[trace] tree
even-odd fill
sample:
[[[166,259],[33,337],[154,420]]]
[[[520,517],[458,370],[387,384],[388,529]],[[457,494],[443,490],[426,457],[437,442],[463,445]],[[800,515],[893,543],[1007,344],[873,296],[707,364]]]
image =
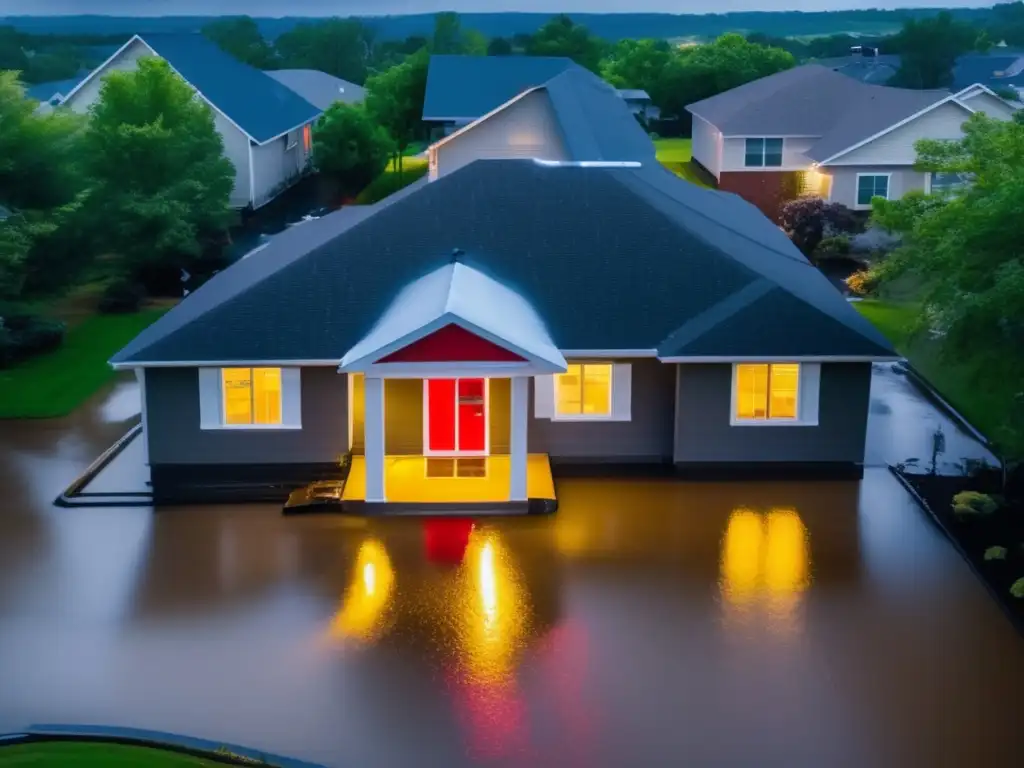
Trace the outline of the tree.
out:
[[[367,75],[367,66],[372,50],[372,33],[359,19],[330,19],[313,23],[301,23],[278,37],[275,46],[282,67],[319,70],[357,84],[363,84]]]
[[[424,49],[410,56],[402,63],[368,79],[367,84],[366,107],[369,115],[388,131],[396,149],[398,170],[402,171],[402,156],[407,147],[422,133],[422,116],[429,59],[429,53]]]
[[[672,50],[667,41],[650,39],[634,40],[627,39],[617,42],[602,61],[601,73],[605,80],[618,88],[642,89],[650,92],[655,87],[664,69],[672,57]]]
[[[98,247],[111,254],[127,276],[139,277],[175,275],[201,255],[207,239],[221,234],[230,220],[229,197],[235,181],[235,168],[224,156],[222,140],[214,125],[213,113],[161,58],[142,58],[136,70],[111,72],[104,79],[99,99],[92,107],[82,149],[86,172],[92,184],[84,207],[94,223]]]
[[[12,298],[20,293],[26,281],[39,264],[39,258],[54,250],[45,248],[46,241],[64,222],[66,216],[75,209],[84,182],[78,161],[81,156],[79,145],[81,117],[65,111],[36,114],[34,102],[27,100],[15,72],[0,72],[0,204],[7,214],[0,224],[0,297]],[[71,264],[63,262],[60,278],[67,279]]]
[[[1011,46],[1017,46],[1024,45],[1024,2],[1008,2],[994,5],[989,25],[989,37],[996,42],[1004,42]]]
[[[205,25],[202,29],[202,33],[222,49],[237,59],[259,69],[271,69],[275,64],[275,54],[273,48],[262,35],[256,22],[248,16],[218,19]]]
[[[671,58],[649,92],[653,100],[662,110],[663,115],[686,118],[685,107],[689,104],[794,66],[796,61],[791,54],[781,49],[753,44],[738,34],[726,34],[708,44],[682,49]]]
[[[434,32],[430,42],[431,52],[437,54],[454,54],[485,55],[487,51],[487,40],[482,34],[475,30],[462,28],[459,15],[454,12],[442,12],[435,15],[435,23]]]
[[[964,139],[955,142],[928,140],[917,142],[918,167],[926,171],[971,174],[972,183],[954,196],[909,194],[894,202],[876,198],[872,216],[879,225],[901,234],[903,245],[872,271],[883,285],[908,275],[921,286],[921,325],[939,333],[940,350],[954,359],[966,357],[974,361],[978,387],[991,386],[985,379],[994,371],[1024,380],[1024,224],[1020,212],[1024,206],[1024,115],[1018,113],[1012,121],[1001,122],[976,113],[964,125]],[[1011,456],[1024,457],[1024,421],[1007,413],[1003,434],[994,436]]]
[[[542,56],[560,56],[569,58],[584,67],[599,74],[601,60],[605,46],[604,42],[591,34],[585,26],[576,24],[566,14],[559,14],[548,21],[531,37],[526,47],[526,51],[529,55]]]
[[[335,102],[325,113],[314,129],[313,138],[313,162],[320,172],[333,177],[340,183],[342,191],[347,195],[358,193],[384,170],[390,157],[394,154],[394,145],[386,130],[372,119],[361,105],[356,106]]]
[[[513,52],[513,47],[511,42],[508,38],[500,37],[494,37],[487,43],[487,55],[492,56],[498,56],[511,55]]]
[[[931,18],[908,19],[901,30],[891,41],[891,50],[901,55],[901,66],[889,84],[918,89],[935,89],[949,86],[953,79],[953,68],[959,56],[972,50],[979,50],[987,48],[987,36],[972,25],[955,20],[950,13],[944,11]]]
[[[853,212],[841,204],[828,202],[821,198],[808,196],[794,199],[783,205],[780,217],[780,225],[793,242],[806,256],[811,257],[824,239],[852,232],[856,229],[856,221]]]

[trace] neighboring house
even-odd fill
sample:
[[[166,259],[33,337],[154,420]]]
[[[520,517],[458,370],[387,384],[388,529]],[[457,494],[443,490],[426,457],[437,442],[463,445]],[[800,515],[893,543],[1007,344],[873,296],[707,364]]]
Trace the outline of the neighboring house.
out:
[[[435,180],[478,159],[503,159],[526,158],[548,161],[596,161],[650,164],[657,162],[653,143],[616,90],[594,74],[580,67],[570,67],[543,84],[526,89],[489,113],[440,140],[428,148],[429,178]]]
[[[921,91],[866,84],[819,65],[806,65],[768,76],[686,107],[693,115],[693,158],[717,180],[718,188],[740,194],[774,219],[785,202],[802,194],[819,194],[854,209],[867,210],[874,195],[897,199],[910,190],[929,190],[935,185],[955,181],[917,170],[914,143],[920,139],[959,139],[962,135],[962,123],[978,110],[999,119],[1008,119],[1015,109],[983,86],[972,86],[954,94],[943,90]]]
[[[40,103],[40,111],[45,111],[59,105],[65,98],[89,73],[83,72],[74,78],[25,86],[25,96]]]
[[[365,88],[320,71],[304,69],[289,69],[287,70],[267,70],[266,74],[289,88],[302,98],[322,111],[326,111],[334,102],[340,101],[347,104],[361,103],[365,96]]]
[[[829,68],[846,76],[869,84],[884,85],[894,76],[901,66],[901,56],[893,54],[878,54],[876,49],[866,49],[847,56],[819,59],[812,63]]]
[[[433,510],[475,512],[551,509],[556,497],[550,471],[643,471],[729,478],[766,475],[856,478],[862,475],[872,362],[897,358],[890,346],[764,216],[743,200],[684,182],[659,166],[536,162],[525,160],[479,160],[370,211],[345,209],[282,234],[262,250],[222,271],[154,323],[111,359],[116,370],[134,369],[143,387],[143,433],[156,503],[279,498],[314,479],[344,476],[342,456],[352,454],[341,506],[350,511]]]
[[[133,70],[141,57],[154,56],[164,59],[213,111],[215,125],[223,140],[225,154],[235,167],[236,175],[230,202],[236,208],[259,208],[293,183],[306,171],[312,144],[311,127],[322,111],[267,74],[236,60],[200,34],[161,34],[135,36],[67,94],[61,104],[77,112],[85,112],[99,98],[103,76],[112,71]]]
[[[562,57],[540,57],[520,55],[498,56],[435,55],[430,57],[422,120],[437,125],[441,135],[447,135],[486,115],[525,91],[539,86],[568,70],[588,72],[570,59]]]
[[[617,89],[617,93],[627,104],[632,114],[645,120],[656,120],[660,119],[660,108],[654,105],[649,95],[646,91],[638,89]]]

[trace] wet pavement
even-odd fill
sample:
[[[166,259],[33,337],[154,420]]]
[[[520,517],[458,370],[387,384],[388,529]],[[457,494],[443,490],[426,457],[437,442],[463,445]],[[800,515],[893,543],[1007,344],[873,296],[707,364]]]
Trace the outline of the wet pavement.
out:
[[[857,482],[708,484],[671,482],[561,481],[559,513],[549,518],[481,522],[282,517],[273,506],[148,509],[58,509],[50,503],[59,490],[129,426],[138,393],[126,382],[64,422],[0,424],[0,732],[37,722],[102,723],[189,733],[339,766],[839,766],[874,767],[1015,765],[1024,746],[1019,692],[1024,688],[1024,644],[981,585],[884,467],[875,467]],[[941,418],[900,377],[880,368],[873,387],[870,465],[921,455]],[[982,449],[946,422],[947,460]]]

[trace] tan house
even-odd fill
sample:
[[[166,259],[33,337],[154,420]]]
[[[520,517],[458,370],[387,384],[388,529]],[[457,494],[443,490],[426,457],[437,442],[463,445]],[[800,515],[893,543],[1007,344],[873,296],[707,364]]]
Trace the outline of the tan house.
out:
[[[999,119],[1009,119],[1015,108],[982,85],[973,85],[956,93],[943,90],[918,91],[864,83],[819,65],[806,65],[763,78],[686,107],[693,116],[693,158],[715,178],[720,189],[737,193],[774,218],[784,202],[801,194],[818,194],[854,209],[867,210],[874,195],[896,200],[911,190],[926,190],[961,183],[955,175],[933,174],[916,169],[915,142],[921,139],[960,139],[964,121],[977,111]]]

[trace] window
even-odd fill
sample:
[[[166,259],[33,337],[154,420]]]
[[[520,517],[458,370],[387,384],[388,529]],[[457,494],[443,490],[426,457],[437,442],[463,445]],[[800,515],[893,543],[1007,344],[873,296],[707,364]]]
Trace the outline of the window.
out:
[[[745,167],[782,167],[783,139],[779,138],[747,138],[745,148]]]
[[[612,409],[611,397],[612,381],[612,365],[596,363],[569,364],[565,373],[557,375],[555,379],[556,392],[555,405],[556,416],[610,416]]]
[[[211,367],[198,369],[200,427],[204,430],[227,429],[301,429],[301,369],[294,367],[285,368],[269,367],[240,367],[220,368]]]
[[[973,183],[973,174],[969,172],[935,172],[931,174],[930,183],[930,189],[931,193],[946,196],[954,196]]]
[[[311,125],[307,124],[308,125],[303,126],[303,143],[304,149],[308,152],[310,152],[312,148],[312,132]]]
[[[291,132],[282,137],[286,145],[285,149],[288,151],[295,149],[298,145],[298,136],[295,132]]]
[[[877,196],[888,199],[889,189],[889,174],[872,175],[866,174],[858,174],[857,179],[857,206],[870,206],[872,198]]]
[[[774,363],[770,364],[738,364],[734,366],[733,381],[733,423],[758,422],[817,422],[817,377],[818,365],[806,366],[796,363]],[[807,389],[813,386],[815,392],[802,392],[801,378],[808,382]],[[801,402],[806,397],[813,402]]]
[[[279,425],[282,421],[282,401],[281,368],[224,368],[222,372],[222,383],[224,399],[224,425]]]

